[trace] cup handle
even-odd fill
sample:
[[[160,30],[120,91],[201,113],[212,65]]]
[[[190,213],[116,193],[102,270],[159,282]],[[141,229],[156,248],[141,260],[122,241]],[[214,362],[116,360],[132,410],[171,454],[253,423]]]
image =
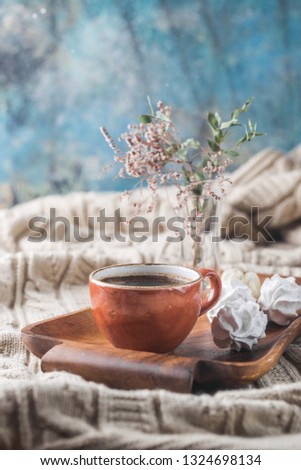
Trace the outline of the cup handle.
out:
[[[222,291],[222,284],[220,276],[214,271],[210,269],[204,268],[198,268],[199,272],[202,274],[203,278],[209,277],[210,283],[211,288],[206,300],[202,303],[201,310],[199,314],[200,315],[204,314],[205,313],[212,308],[219,299]],[[213,290],[213,295],[212,299],[208,300],[208,296],[211,292],[212,288]]]

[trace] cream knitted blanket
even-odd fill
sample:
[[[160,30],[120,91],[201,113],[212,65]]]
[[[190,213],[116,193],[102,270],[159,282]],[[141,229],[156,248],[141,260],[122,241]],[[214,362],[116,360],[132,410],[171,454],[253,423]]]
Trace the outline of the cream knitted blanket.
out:
[[[192,449],[301,448],[301,343],[297,341],[291,345],[274,370],[260,380],[256,386],[245,390],[221,391],[214,395],[203,394],[189,396],[160,391],[124,391],[112,390],[64,372],[42,374],[39,368],[39,361],[26,350],[20,341],[20,329],[27,324],[77,309],[89,303],[87,285],[88,274],[97,267],[117,262],[176,261],[176,248],[165,243],[161,232],[158,243],[103,242],[98,239],[86,243],[66,242],[62,240],[62,227],[57,224],[55,244],[46,239],[42,244],[27,241],[29,219],[36,215],[48,217],[50,208],[56,208],[56,215],[68,217],[72,222],[77,215],[82,236],[92,222],[88,217],[97,215],[99,209],[106,207],[108,216],[120,204],[117,194],[76,194],[66,196],[49,196],[0,212],[0,362],[0,449],[33,449]],[[273,256],[263,254],[270,248],[261,248],[261,255],[252,243],[231,261],[252,264],[252,252],[255,260],[267,265],[258,267],[262,271],[280,269],[300,275],[300,268],[288,266],[287,249],[273,247],[279,267],[273,267]],[[168,214],[168,199],[162,196],[158,213]],[[232,247],[224,250],[224,262],[230,264]]]

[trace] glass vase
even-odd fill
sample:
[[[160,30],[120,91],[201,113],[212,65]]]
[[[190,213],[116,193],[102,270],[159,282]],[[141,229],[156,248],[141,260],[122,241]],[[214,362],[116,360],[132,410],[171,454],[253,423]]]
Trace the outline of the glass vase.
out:
[[[180,215],[184,221],[185,231],[185,236],[181,243],[181,260],[182,264],[196,268],[203,267],[210,268],[218,273],[220,272],[219,259],[220,226],[219,217],[220,202],[209,195],[202,195],[198,196],[190,196],[182,208]]]

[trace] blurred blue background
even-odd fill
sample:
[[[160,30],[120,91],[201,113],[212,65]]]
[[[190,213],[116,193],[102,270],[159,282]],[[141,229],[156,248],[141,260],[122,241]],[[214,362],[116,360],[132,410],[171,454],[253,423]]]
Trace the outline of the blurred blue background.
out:
[[[109,174],[99,178],[102,166],[113,158],[99,131],[99,126],[105,125],[115,138],[125,130],[127,123],[136,121],[138,115],[148,111],[146,96],[150,96],[154,103],[159,99],[173,106],[176,123],[183,136],[206,139],[206,111],[218,109],[225,117],[250,96],[256,97],[249,114],[268,135],[253,142],[248,149],[249,154],[255,152],[262,147],[271,146],[287,150],[301,142],[301,90],[301,2],[297,0],[90,0],[25,0],[21,1],[1,0],[0,5],[0,136],[1,150],[0,173],[0,205],[9,205],[44,194],[69,192],[75,190],[94,190],[123,189],[128,182],[114,178]]]

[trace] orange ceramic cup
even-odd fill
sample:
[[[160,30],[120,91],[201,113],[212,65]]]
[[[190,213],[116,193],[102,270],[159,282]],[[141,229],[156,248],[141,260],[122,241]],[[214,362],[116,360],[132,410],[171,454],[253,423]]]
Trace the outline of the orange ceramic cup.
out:
[[[174,350],[188,335],[197,321],[198,317],[214,306],[221,294],[221,281],[218,275],[213,271],[205,268],[198,270],[186,267],[166,264],[131,264],[129,265],[115,265],[99,269],[91,273],[89,279],[90,294],[93,314],[99,329],[115,347],[127,349],[164,353]],[[174,276],[184,281],[180,284],[163,286],[150,286],[140,285],[136,286],[111,284],[102,280],[106,278],[133,275],[138,276],[153,275]],[[211,288],[213,291],[210,300],[203,300],[203,284],[206,277],[210,279]]]

